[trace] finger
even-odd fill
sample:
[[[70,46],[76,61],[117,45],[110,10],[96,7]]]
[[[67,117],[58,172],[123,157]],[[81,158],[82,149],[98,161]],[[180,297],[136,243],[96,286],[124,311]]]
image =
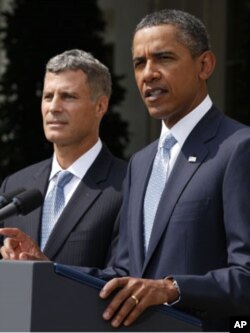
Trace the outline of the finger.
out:
[[[7,254],[4,246],[2,246],[0,250],[1,255],[4,260],[8,260],[9,259],[9,255]]]
[[[140,288],[134,296],[138,299],[138,303],[132,310],[128,315],[123,324],[127,326],[131,325],[141,314],[144,310],[153,305],[162,304],[167,301],[166,300],[166,290],[168,290],[168,294],[170,291],[170,289],[167,289],[167,281],[165,279],[163,280],[144,280],[144,282],[141,286]],[[171,285],[172,287],[172,282]]]
[[[6,238],[4,241],[4,247],[9,250],[12,251],[10,250],[14,251],[19,245],[19,242],[15,239],[11,238]]]
[[[120,307],[123,302],[124,302],[125,298],[122,294],[118,293],[119,294],[116,294],[108,306],[105,310],[103,314],[103,318],[106,320],[110,320],[114,315]],[[133,303],[134,305],[134,302]]]
[[[0,234],[6,236],[14,238],[19,238],[23,233],[17,228],[0,228]]]
[[[49,261],[49,260],[42,252],[37,255],[31,254],[27,252],[21,252],[19,256],[19,260],[26,260],[39,261],[43,260],[41,261]]]
[[[109,320],[114,317],[112,324],[114,327],[118,327],[131,310],[135,305],[135,299],[133,299],[134,295],[133,294],[135,290],[140,282],[139,279],[132,278],[126,277],[128,278],[121,278],[116,281],[112,281],[112,284],[110,284],[106,287],[110,288],[114,286],[118,286],[121,288],[114,297],[104,312],[102,317],[106,320]]]
[[[116,328],[119,327],[123,322],[124,324],[133,312],[134,315],[134,320],[136,319],[143,310],[139,311],[137,310],[139,303],[138,304],[132,296],[133,296],[137,297],[134,295],[131,296],[129,296],[124,302],[118,312],[115,316],[111,323],[112,326]],[[130,321],[127,323],[130,324]],[[133,320],[133,315],[132,318]]]
[[[20,252],[19,246],[19,242],[14,239],[13,239],[8,238],[4,240],[4,244],[3,249],[2,248],[4,254],[3,255],[3,256],[6,260],[7,258],[11,260],[18,259],[18,256]]]
[[[38,258],[33,255],[30,254],[26,252],[21,252],[19,256],[19,259],[22,260],[39,260]]]
[[[15,252],[8,248],[4,246],[2,246],[1,249],[1,254],[3,258],[3,259],[8,260],[17,260],[18,258],[18,253]]]
[[[127,284],[128,278],[115,278],[108,282],[107,282],[100,292],[99,296],[104,299],[108,297],[113,291],[119,288],[123,288],[122,287]]]
[[[143,300],[142,301],[138,301],[140,302],[134,306],[134,307],[128,315],[125,320],[123,324],[125,325],[123,326],[130,326],[141,314],[148,306],[149,305],[145,304]]]
[[[17,228],[2,228],[0,231],[2,234],[10,238],[6,238],[18,241],[18,243],[22,252],[31,252],[32,255],[36,255],[36,252],[39,252],[40,250],[36,243],[26,234],[19,229]]]

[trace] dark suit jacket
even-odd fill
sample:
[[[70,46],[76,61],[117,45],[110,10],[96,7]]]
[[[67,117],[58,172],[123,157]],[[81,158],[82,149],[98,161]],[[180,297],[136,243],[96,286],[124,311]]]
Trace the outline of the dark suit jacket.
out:
[[[113,231],[114,224],[119,211],[122,199],[122,185],[126,170],[126,163],[123,161],[114,157],[104,145],[101,151],[79,185],[60,217],[45,247],[44,252],[52,261],[66,264],[104,267],[106,262],[106,257],[111,243],[114,236]],[[51,169],[52,159],[48,159],[24,169],[6,178],[3,182],[1,189],[2,192],[8,192],[19,187],[30,188],[37,188],[45,195],[48,184],[48,179]],[[12,227],[18,227],[29,235],[39,244],[40,242],[40,233],[42,208],[41,207],[25,216],[16,216],[5,220],[5,226]]]
[[[157,141],[134,155],[129,166],[124,189],[124,196],[120,222],[120,235],[114,271],[136,277],[161,279],[170,275],[177,279],[181,292],[181,298],[177,306],[203,318],[208,330],[227,330],[227,316],[241,314],[250,314],[250,172],[250,128],[243,125],[225,116],[213,106],[189,135],[177,159],[160,201],[147,254],[144,258],[143,233],[143,203],[146,187],[151,171],[157,148]],[[189,156],[197,157],[195,162],[190,161]],[[106,274],[110,273],[112,269],[106,269]],[[217,322],[217,317],[225,319]]]

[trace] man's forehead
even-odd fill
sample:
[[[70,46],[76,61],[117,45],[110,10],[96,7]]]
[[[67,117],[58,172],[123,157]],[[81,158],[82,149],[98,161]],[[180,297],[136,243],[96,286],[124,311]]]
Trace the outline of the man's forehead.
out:
[[[177,39],[176,28],[175,26],[166,24],[157,26],[143,28],[137,31],[134,37],[132,49],[133,56],[141,56],[138,54],[143,53],[147,50],[147,51],[154,50],[154,52],[158,52],[158,51],[162,52],[163,50],[168,51],[168,48],[172,45],[178,43]]]
[[[67,69],[67,68],[62,70],[56,71],[46,71],[45,75],[45,79],[47,77],[62,77],[79,76],[86,76],[86,74],[80,69]]]
[[[75,82],[79,81],[83,82],[86,81],[87,77],[87,75],[81,70],[67,70],[69,69],[61,71],[55,72],[47,71],[45,74],[44,81],[56,81],[61,82],[66,81],[71,82],[69,81]]]
[[[88,84],[86,75],[81,71],[79,72],[82,72],[78,74],[77,75],[75,71],[62,71],[55,73],[51,72],[47,72],[45,75],[44,84],[44,90],[58,89],[66,91],[72,91],[80,88],[80,89]]]
[[[175,34],[177,30],[180,30],[178,26],[175,24],[160,24],[158,25],[146,26],[140,29],[135,32],[133,40],[135,40],[136,39],[138,35],[148,33],[153,33],[151,32],[157,33],[166,32],[170,33]]]

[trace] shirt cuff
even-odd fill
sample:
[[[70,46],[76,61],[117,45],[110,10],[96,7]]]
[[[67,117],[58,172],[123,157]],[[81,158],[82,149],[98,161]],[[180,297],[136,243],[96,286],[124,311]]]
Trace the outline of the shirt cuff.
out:
[[[171,276],[168,276],[164,279],[167,279],[171,281],[173,285],[176,289],[178,293],[179,296],[178,299],[170,303],[166,302],[164,304],[168,306],[172,306],[176,304],[180,301],[181,297],[181,292],[178,284],[176,280]]]

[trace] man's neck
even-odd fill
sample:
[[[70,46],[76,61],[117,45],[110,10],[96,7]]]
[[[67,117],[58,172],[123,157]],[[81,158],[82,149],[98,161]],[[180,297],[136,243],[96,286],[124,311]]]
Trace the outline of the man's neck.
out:
[[[76,147],[77,146],[72,146],[66,145],[68,146],[54,144],[54,151],[58,162],[62,169],[66,169],[71,165],[80,157],[93,147],[97,142],[98,138],[97,139],[92,141],[92,142],[85,143]]]

